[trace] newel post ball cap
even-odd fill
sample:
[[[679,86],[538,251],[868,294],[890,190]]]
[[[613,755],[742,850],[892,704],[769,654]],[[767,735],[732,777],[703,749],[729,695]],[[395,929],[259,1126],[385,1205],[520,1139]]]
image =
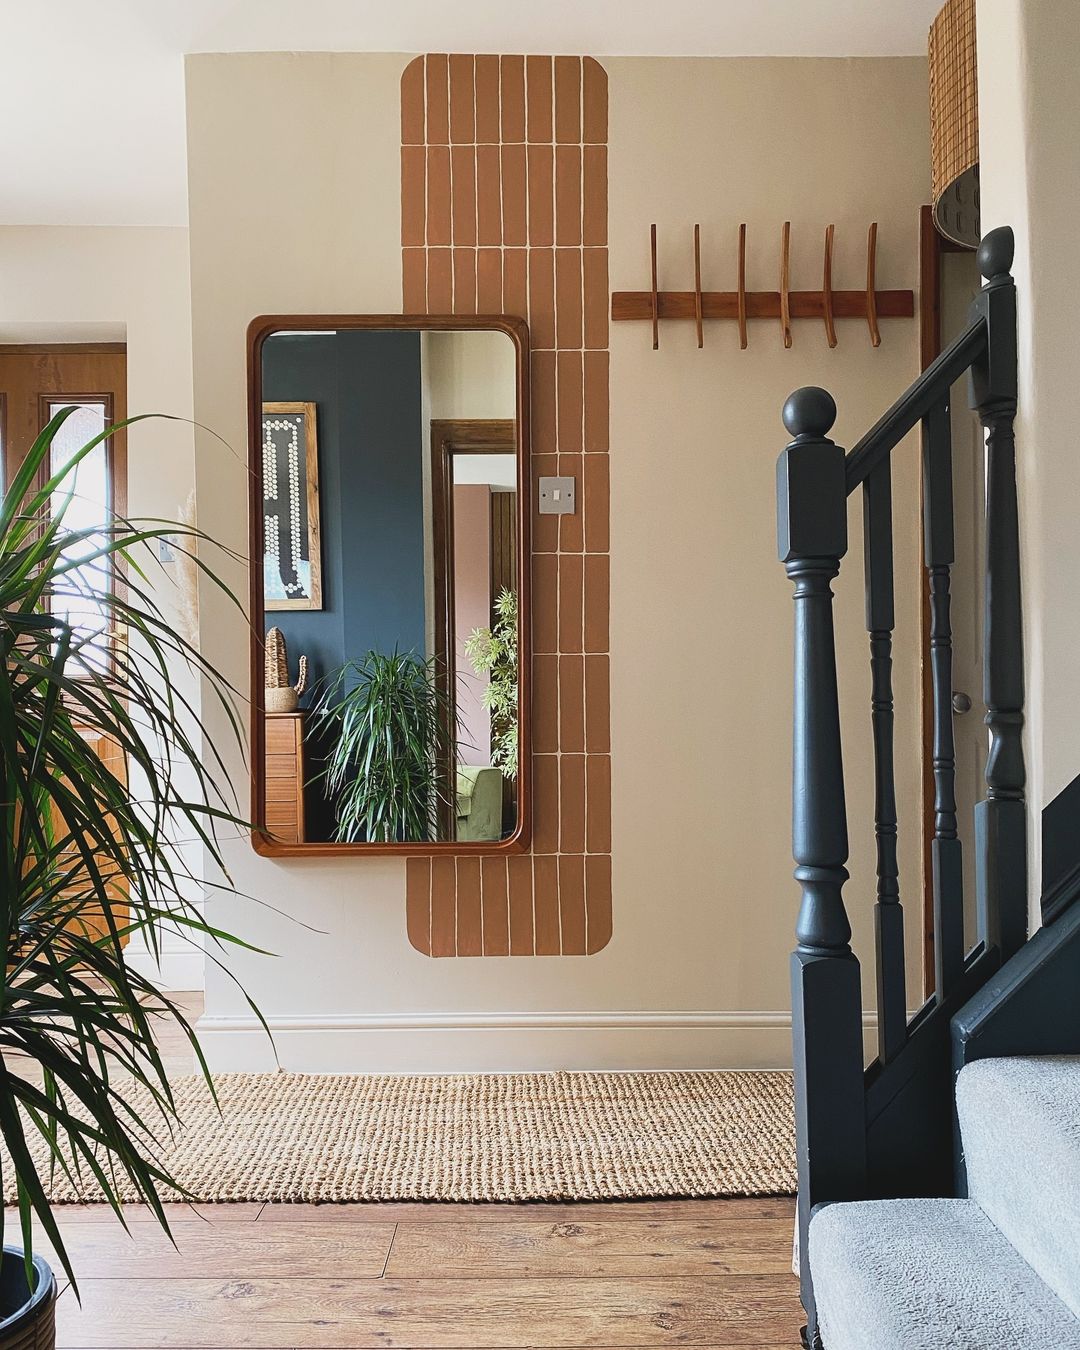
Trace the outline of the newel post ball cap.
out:
[[[795,438],[801,437],[826,438],[833,425],[837,411],[835,401],[825,389],[813,386],[807,386],[798,389],[789,396],[782,410],[782,420],[787,431]]]
[[[1010,273],[1014,256],[1014,235],[1010,226],[1000,226],[988,232],[982,239],[977,250],[976,259],[980,274],[987,280]]]

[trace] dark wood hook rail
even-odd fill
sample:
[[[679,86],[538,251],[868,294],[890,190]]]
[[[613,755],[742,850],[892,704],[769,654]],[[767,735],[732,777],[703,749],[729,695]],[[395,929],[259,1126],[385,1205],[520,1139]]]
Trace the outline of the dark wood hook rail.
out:
[[[877,222],[870,224],[867,240],[866,286],[859,290],[836,290],[833,286],[833,258],[835,227],[831,224],[826,228],[822,285],[821,290],[795,290],[791,288],[790,244],[791,224],[785,221],[781,234],[779,291],[746,291],[746,224],[738,226],[738,279],[736,291],[703,291],[701,276],[701,227],[695,224],[693,239],[694,290],[668,291],[658,289],[657,226],[650,226],[650,289],[646,291],[624,291],[612,293],[611,314],[612,321],[648,320],[652,325],[653,349],[659,348],[660,320],[694,320],[698,347],[704,347],[704,320],[735,320],[739,325],[740,349],[748,348],[747,320],[766,319],[779,321],[784,348],[793,346],[792,320],[815,319],[823,321],[829,348],[837,347],[836,320],[855,318],[866,322],[873,347],[881,343],[879,319],[914,317],[914,291],[876,289]]]

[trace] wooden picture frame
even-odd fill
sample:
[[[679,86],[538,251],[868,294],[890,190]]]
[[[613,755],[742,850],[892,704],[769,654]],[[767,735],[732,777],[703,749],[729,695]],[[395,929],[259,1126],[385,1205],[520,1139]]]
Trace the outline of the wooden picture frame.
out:
[[[495,331],[507,335],[515,349],[515,423],[518,478],[517,507],[517,567],[519,670],[519,758],[517,818],[513,832],[501,840],[381,843],[317,841],[287,842],[274,837],[266,826],[266,723],[264,693],[264,644],[265,612],[262,568],[249,568],[251,632],[250,655],[251,843],[259,855],[287,858],[357,856],[385,854],[422,857],[517,854],[526,851],[531,839],[532,813],[531,718],[532,683],[531,612],[531,475],[529,429],[529,331],[524,319],[507,315],[259,315],[248,327],[249,495],[249,553],[256,560],[262,548],[262,346],[276,331],[403,330],[444,332]]]
[[[291,433],[294,443],[302,440],[304,451],[295,460],[298,473],[302,468],[303,482],[294,483],[287,476],[284,489],[278,484],[278,496],[273,499],[262,498],[263,540],[261,554],[263,565],[261,576],[266,611],[305,610],[323,609],[318,466],[317,406],[314,402],[272,401],[261,403],[260,476],[265,493],[265,462],[268,428]],[[271,555],[267,545],[267,520],[280,521],[283,509],[288,511],[290,523],[283,536],[287,541],[292,539],[292,524],[296,525],[307,552],[306,560],[301,553],[295,553],[295,564],[307,563],[308,575],[300,596],[291,599],[288,595],[266,599],[267,560]],[[289,583],[279,569],[279,577],[285,590],[300,585],[297,565],[290,569],[297,579]],[[267,514],[267,500],[275,500],[279,503],[277,511]],[[279,525],[275,535],[280,542],[282,537]]]

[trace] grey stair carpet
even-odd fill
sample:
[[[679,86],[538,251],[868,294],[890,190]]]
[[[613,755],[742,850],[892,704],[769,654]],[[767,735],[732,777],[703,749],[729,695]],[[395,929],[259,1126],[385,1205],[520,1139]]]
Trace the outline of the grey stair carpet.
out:
[[[1051,1289],[1080,1317],[1080,1058],[1020,1058],[978,1061],[964,1068],[957,1081],[957,1100],[970,1195]]]
[[[811,1217],[809,1244],[822,1340],[827,1350],[1080,1350],[1080,1322],[1026,1263],[973,1200],[917,1199],[826,1205]]]

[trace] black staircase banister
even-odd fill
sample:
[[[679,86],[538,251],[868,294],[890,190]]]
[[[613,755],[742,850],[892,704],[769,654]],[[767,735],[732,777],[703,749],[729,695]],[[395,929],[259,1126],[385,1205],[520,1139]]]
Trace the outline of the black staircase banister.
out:
[[[856,444],[847,454],[845,464],[847,494],[851,494],[906,435],[945,397],[952,386],[987,349],[987,325],[984,318],[978,317],[948,346],[884,415]]]
[[[1013,233],[1005,226],[985,236],[976,258],[985,283],[971,306],[968,326],[847,455],[829,438],[837,407],[825,389],[797,389],[784,406],[783,421],[792,438],[778,459],[778,553],[795,590],[792,841],[800,901],[791,966],[801,1298],[808,1317],[803,1342],[820,1350],[807,1227],[813,1206],[834,1201],[950,1193],[954,1149],[948,1021],[1026,938],[1027,897],[1023,743],[1023,665],[1019,540],[1013,424],[1017,400],[1016,301],[1012,275]],[[923,437],[924,562],[931,623],[927,637],[933,697],[935,818],[932,844],[937,995],[909,1022],[907,1017],[893,754],[894,551],[890,451],[921,422]],[[988,734],[987,795],[975,810],[976,899],[980,941],[966,952],[961,848],[955,794],[952,682],[951,574],[955,545],[950,412],[953,383],[969,371],[969,405],[977,410],[985,432],[984,684]],[[848,841],[832,585],[847,549],[847,497],[862,485],[867,627],[870,640],[875,833],[877,848],[876,959],[879,1056],[864,1076],[861,981],[844,895]]]

